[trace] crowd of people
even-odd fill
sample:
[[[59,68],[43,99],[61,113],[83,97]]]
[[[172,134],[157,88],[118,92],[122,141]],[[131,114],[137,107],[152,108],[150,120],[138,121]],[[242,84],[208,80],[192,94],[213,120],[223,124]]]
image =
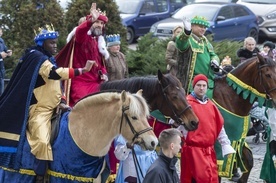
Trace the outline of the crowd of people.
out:
[[[231,65],[231,58],[225,57],[219,67],[220,60],[213,47],[204,35],[209,23],[203,16],[196,16],[192,19],[183,18],[183,24],[174,28],[172,37],[167,46],[165,58],[168,72],[178,77],[187,93],[187,99],[199,119],[199,126],[197,130],[188,132],[181,126],[177,129],[169,129],[162,131],[159,136],[160,152],[143,150],[137,145],[129,145],[121,135],[114,140],[114,153],[119,162],[119,167],[115,181],[119,183],[125,182],[132,183],[138,182],[183,183],[195,182],[200,183],[214,183],[219,182],[217,162],[214,146],[217,139],[222,147],[222,154],[226,156],[235,152],[224,129],[224,120],[215,104],[211,101],[214,87],[214,79],[222,71],[222,75],[230,71],[225,67]],[[16,80],[16,77],[12,77],[10,83],[15,87],[17,82],[28,82],[35,77],[34,84],[25,89],[31,90],[32,94],[28,96],[31,102],[27,106],[29,113],[23,115],[22,120],[27,119],[27,125],[26,136],[31,148],[31,153],[35,156],[34,169],[36,176],[36,182],[42,182],[47,169],[47,162],[53,160],[50,138],[51,125],[50,121],[57,108],[70,109],[82,98],[89,94],[99,92],[99,85],[104,82],[129,78],[128,66],[125,56],[120,50],[121,39],[119,34],[103,35],[105,27],[108,22],[108,18],[103,12],[96,8],[96,3],[92,3],[90,14],[81,18],[78,24],[67,37],[67,45],[55,57],[57,50],[57,40],[59,35],[52,26],[48,25],[40,30],[34,38],[35,46],[27,48],[13,75],[19,75],[26,66],[31,74],[22,76],[23,80]],[[276,55],[275,44],[269,41],[265,42],[261,52],[256,46],[256,41],[251,37],[247,37],[244,41],[244,46],[237,51],[237,56],[243,61],[259,54],[266,58],[270,58],[276,61]],[[12,55],[12,51],[7,49],[4,41],[1,37],[3,29],[0,29],[0,91],[1,99],[13,97],[8,89],[4,91],[3,80],[5,76],[3,59]],[[115,164],[107,162],[106,173],[102,175],[102,180],[106,180]],[[178,160],[177,155],[181,151],[181,160],[180,176],[177,172],[176,164]],[[30,63],[35,63],[32,67],[28,67]],[[105,160],[111,160],[108,155]],[[203,115],[202,111],[209,111]]]

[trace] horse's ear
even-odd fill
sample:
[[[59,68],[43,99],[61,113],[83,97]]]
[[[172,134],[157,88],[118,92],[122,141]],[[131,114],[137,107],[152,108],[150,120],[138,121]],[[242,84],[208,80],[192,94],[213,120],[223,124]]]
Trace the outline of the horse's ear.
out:
[[[160,82],[163,78],[163,74],[158,68],[158,79]]]
[[[136,94],[140,95],[141,97],[142,95],[143,90],[141,88],[139,91],[138,90]]]
[[[265,62],[265,59],[261,54],[257,53],[258,61],[262,66]]]
[[[123,102],[125,102],[127,97],[126,91],[124,89],[121,93],[121,98]]]

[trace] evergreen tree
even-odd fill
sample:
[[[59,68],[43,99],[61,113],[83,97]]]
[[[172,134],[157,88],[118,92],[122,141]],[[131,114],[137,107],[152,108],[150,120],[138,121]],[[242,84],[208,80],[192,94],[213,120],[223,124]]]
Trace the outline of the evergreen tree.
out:
[[[2,0],[1,3],[0,11],[2,14],[2,18],[1,25],[4,30],[3,38],[4,38],[8,47],[13,50],[13,55],[11,58],[5,59],[5,64],[7,69],[7,73],[8,77],[10,76],[12,71],[20,57],[26,48],[34,44],[34,39],[35,35],[34,30],[36,30],[40,27],[43,27],[47,24],[52,24],[59,33],[61,38],[65,36],[65,38],[59,40],[59,48],[64,45],[66,36],[65,34],[64,17],[63,9],[61,7],[57,2],[57,0]]]
[[[157,71],[160,70],[164,73],[166,72],[166,68],[165,55],[167,44],[169,40],[160,40],[157,38],[152,37],[152,33],[149,33],[139,38],[136,51],[130,49],[126,56],[126,60],[128,61],[129,73],[132,76],[157,75]]]

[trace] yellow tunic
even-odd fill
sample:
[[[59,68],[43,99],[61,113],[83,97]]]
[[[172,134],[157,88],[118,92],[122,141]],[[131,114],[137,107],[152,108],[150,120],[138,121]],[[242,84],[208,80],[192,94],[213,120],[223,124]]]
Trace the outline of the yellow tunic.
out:
[[[44,82],[41,86],[36,86],[33,92],[33,97],[38,101],[34,104],[30,105],[29,110],[29,116],[27,132],[27,138],[29,143],[31,147],[31,152],[37,159],[44,160],[53,160],[52,150],[50,145],[51,125],[51,117],[53,114],[55,109],[60,103],[62,95],[61,85],[60,80],[69,79],[69,68],[59,68],[55,70],[56,74],[61,77],[54,79],[49,78],[50,71],[55,67],[48,59],[41,65],[39,72],[39,78],[41,76]]]

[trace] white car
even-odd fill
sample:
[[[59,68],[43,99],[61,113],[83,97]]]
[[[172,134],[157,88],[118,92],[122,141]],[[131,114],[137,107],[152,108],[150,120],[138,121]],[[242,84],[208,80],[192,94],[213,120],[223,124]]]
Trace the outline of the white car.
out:
[[[237,3],[237,4],[241,4],[246,6],[254,13],[258,16],[259,30],[259,36],[262,37],[273,39],[276,39],[276,0],[238,0]]]

